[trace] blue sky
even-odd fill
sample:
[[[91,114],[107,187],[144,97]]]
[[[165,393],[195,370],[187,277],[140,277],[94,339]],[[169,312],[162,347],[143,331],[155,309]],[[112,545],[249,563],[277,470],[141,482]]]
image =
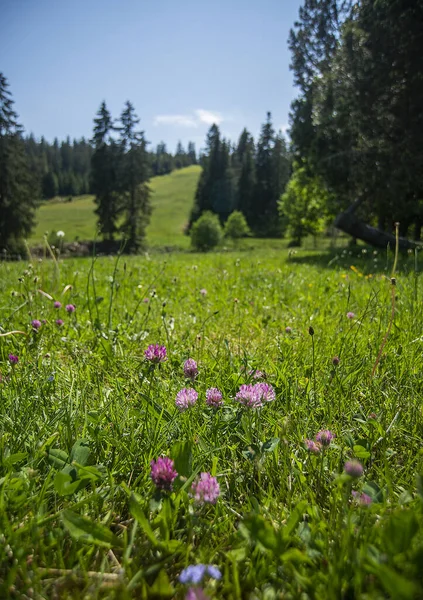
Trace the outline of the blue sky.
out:
[[[126,100],[133,102],[148,140],[154,145],[163,139],[173,152],[178,139],[185,144],[191,139],[200,148],[210,125],[217,121],[224,135],[235,141],[245,125],[256,137],[269,109],[272,113],[275,127],[283,128],[287,126],[290,103],[296,94],[289,68],[290,54],[287,45],[289,30],[297,16],[301,0],[205,0],[0,0],[0,16],[2,23],[0,42],[1,70],[8,79],[20,120],[27,132],[46,139],[91,136],[94,116],[103,98],[114,117],[118,117]]]

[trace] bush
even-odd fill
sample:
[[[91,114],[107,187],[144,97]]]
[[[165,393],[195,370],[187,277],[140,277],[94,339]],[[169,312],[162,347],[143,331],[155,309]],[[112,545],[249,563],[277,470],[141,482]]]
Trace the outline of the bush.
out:
[[[239,211],[233,211],[230,215],[225,225],[225,237],[229,238],[233,240],[237,240],[243,237],[250,235],[250,231],[246,220],[243,214]]]
[[[193,224],[191,231],[191,246],[197,250],[207,251],[217,246],[221,241],[223,234],[217,215],[210,212],[206,212]]]

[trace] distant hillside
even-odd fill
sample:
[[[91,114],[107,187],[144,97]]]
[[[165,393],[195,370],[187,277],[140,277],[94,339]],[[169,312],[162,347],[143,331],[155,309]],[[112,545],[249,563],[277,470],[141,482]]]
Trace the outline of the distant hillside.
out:
[[[192,207],[198,179],[201,172],[201,167],[194,165],[172,172],[171,174],[152,178],[150,184],[152,195],[153,214],[147,232],[148,245],[154,246],[171,246],[188,247],[189,239],[183,235],[183,229],[188,220],[189,214]],[[36,215],[37,225],[30,240],[31,244],[41,243],[46,232],[64,230],[66,241],[83,240],[90,240],[94,238],[96,227],[96,217],[94,213],[95,206],[92,195],[74,197],[73,202],[65,202],[55,199],[46,203],[40,207]]]

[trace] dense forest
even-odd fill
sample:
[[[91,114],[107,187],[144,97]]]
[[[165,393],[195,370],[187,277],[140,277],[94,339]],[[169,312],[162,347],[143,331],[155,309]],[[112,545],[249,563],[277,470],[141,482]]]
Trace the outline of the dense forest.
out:
[[[420,240],[423,221],[423,64],[421,51],[423,39],[423,3],[403,0],[362,0],[358,3],[347,0],[305,0],[289,38],[295,84],[300,92],[292,107],[290,130],[294,160],[294,172],[281,206],[299,238],[316,225],[316,212],[327,220],[336,220],[336,224],[352,235],[364,238],[369,242],[386,246],[387,237],[379,233],[392,231],[394,221],[400,222],[400,234]],[[364,223],[376,226],[380,232],[369,229]]]
[[[218,215],[221,223],[225,222],[233,211],[240,211],[244,216],[251,231],[258,236],[271,236],[280,237],[283,232],[283,219],[279,219],[278,203],[290,177],[291,167],[290,158],[285,139],[281,133],[275,133],[269,112],[266,121],[262,126],[260,135],[256,143],[250,133],[244,128],[236,145],[222,137],[218,125],[212,125],[207,135],[206,149],[202,157],[203,170],[198,185],[193,209],[191,213],[190,226],[204,213],[209,211]]]
[[[91,141],[84,138],[72,140],[68,137],[65,141],[59,142],[57,138],[51,144],[42,137],[38,142],[32,134],[23,138],[24,147],[37,182],[37,187],[40,197],[46,200],[58,196],[64,197],[92,193],[92,188],[90,180],[91,159],[93,152],[93,145]],[[167,174],[176,169],[182,168],[198,162],[194,143],[189,142],[186,151],[180,141],[177,146],[174,154],[168,151],[166,144],[162,142],[157,145],[156,149],[147,153],[152,176]]]

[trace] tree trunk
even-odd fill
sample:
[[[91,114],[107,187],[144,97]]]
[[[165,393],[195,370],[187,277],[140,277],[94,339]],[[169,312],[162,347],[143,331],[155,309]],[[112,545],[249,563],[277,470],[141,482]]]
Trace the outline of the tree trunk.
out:
[[[380,248],[386,248],[388,244],[395,248],[396,242],[395,235],[384,232],[376,228],[364,223],[354,214],[358,207],[364,202],[363,198],[357,200],[347,209],[336,217],[335,222],[335,227],[354,237],[359,239],[373,246]],[[421,247],[421,244],[412,241],[406,238],[399,237],[399,248],[402,250],[411,249],[417,247]]]

